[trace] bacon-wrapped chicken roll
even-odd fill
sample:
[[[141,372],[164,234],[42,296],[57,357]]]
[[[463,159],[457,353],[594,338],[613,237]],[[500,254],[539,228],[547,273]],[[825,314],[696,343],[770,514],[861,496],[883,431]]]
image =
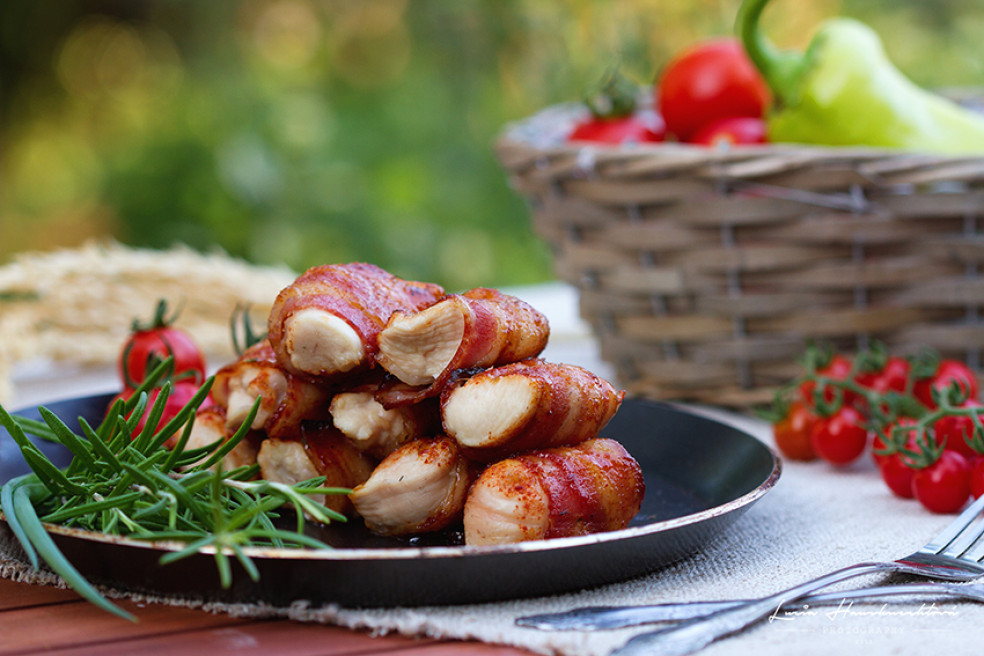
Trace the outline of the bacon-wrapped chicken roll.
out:
[[[413,440],[403,444],[380,463],[366,482],[355,488],[350,496],[356,510],[371,531],[381,535],[406,535],[440,530],[460,519],[467,491],[472,478],[470,464],[462,455],[455,441],[445,436]]]
[[[334,487],[353,488],[367,480],[375,462],[354,447],[339,431],[327,424],[318,426],[304,425],[300,439],[285,440],[274,438],[265,439],[260,446],[257,457],[262,479],[288,484],[293,484],[319,476],[325,476],[325,486]],[[345,513],[350,510],[350,503],[345,495],[333,494],[320,497],[314,494],[311,498],[336,511]]]
[[[323,419],[327,417],[327,405],[330,398],[329,392],[322,387],[304,380],[286,371],[278,364],[272,347],[268,340],[262,340],[246,350],[238,360],[223,367],[216,372],[213,388],[213,397],[216,403],[226,408],[226,428],[233,432],[244,422],[256,399],[260,397],[260,405],[251,425],[252,430],[263,430],[269,437],[294,438],[299,435],[301,421],[307,419]]]
[[[527,450],[574,444],[596,436],[617,410],[624,395],[605,380],[578,366],[545,362],[541,360],[529,360],[484,371],[445,389],[441,399],[442,420],[445,432],[456,439],[471,459],[489,462]]]
[[[470,545],[492,545],[579,535],[622,529],[639,512],[645,489],[641,468],[619,443],[611,439],[595,438],[574,446],[530,452],[489,465],[471,487],[464,508],[465,544]]]
[[[351,391],[338,394],[332,398],[329,408],[334,425],[359,449],[379,459],[384,458],[402,444],[410,440],[432,435],[438,430],[440,422],[438,404],[432,399],[409,405],[388,408],[375,399],[373,391]]]
[[[379,335],[379,349],[377,360],[384,368],[406,384],[418,386],[438,386],[447,380],[454,370],[479,367],[486,368],[533,358],[540,354],[545,347],[549,336],[549,325],[545,316],[521,300],[492,289],[477,288],[460,295],[449,295],[433,305],[416,312],[396,312]]]
[[[438,285],[403,280],[373,265],[361,263],[313,266],[279,294],[272,307],[268,324],[268,335],[279,362],[288,372],[313,378],[330,379],[369,368],[373,364],[378,345],[378,334],[395,311],[414,311],[432,304],[445,293]]]

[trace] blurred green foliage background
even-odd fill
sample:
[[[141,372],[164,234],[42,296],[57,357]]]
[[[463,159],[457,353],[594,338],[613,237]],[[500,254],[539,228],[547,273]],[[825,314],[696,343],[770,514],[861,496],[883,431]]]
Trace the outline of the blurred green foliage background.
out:
[[[503,125],[553,103],[578,99],[616,59],[640,82],[652,81],[673,52],[700,38],[731,33],[737,0],[6,0],[0,4],[0,263],[17,251],[75,245],[92,236],[108,235],[133,246],[167,247],[178,241],[204,251],[214,246],[257,263],[286,264],[298,270],[329,261],[367,260],[405,276],[440,282],[451,289],[532,282],[551,278],[548,252],[530,230],[527,209],[507,185],[491,147]],[[769,33],[778,44],[803,48],[820,20],[840,12],[866,20],[882,34],[892,60],[918,83],[928,86],[979,85],[984,77],[984,3],[974,0],[775,0],[765,15]]]

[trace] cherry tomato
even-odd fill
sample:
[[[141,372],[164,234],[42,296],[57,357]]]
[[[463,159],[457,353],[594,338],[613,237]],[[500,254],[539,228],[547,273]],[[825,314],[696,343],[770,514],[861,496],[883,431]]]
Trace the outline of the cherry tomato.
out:
[[[708,124],[696,132],[690,141],[695,144],[710,146],[753,144],[767,143],[766,123],[761,119],[756,117],[727,117]]]
[[[899,454],[893,454],[882,460],[879,464],[879,472],[883,481],[893,494],[901,498],[912,499],[914,495],[912,482],[915,469],[904,461]]]
[[[904,394],[908,391],[911,371],[911,363],[904,358],[893,356],[888,358],[882,368],[875,371],[862,371],[855,375],[855,381],[858,385],[882,396],[888,393]],[[859,405],[863,411],[870,413],[871,409],[867,407],[871,399],[867,397],[858,397]],[[880,402],[884,410],[889,410],[888,401]]]
[[[871,446],[871,457],[876,466],[880,467],[883,461],[887,459],[891,454],[882,453],[886,448],[886,443],[883,437],[879,432],[874,434]]]
[[[980,497],[984,492],[984,458],[977,458],[974,463],[971,470],[970,483],[971,495],[976,499]]]
[[[810,461],[815,459],[816,455],[813,449],[810,436],[813,424],[819,419],[802,401],[794,401],[790,405],[787,415],[773,426],[775,441],[778,448],[783,455],[792,460]]]
[[[719,119],[742,116],[761,118],[770,99],[768,88],[759,72],[753,65],[737,39],[725,38],[700,42],[680,52],[667,65],[657,83],[657,103],[669,131],[682,141],[689,141],[699,129]]]
[[[964,506],[971,493],[970,478],[971,470],[966,458],[957,452],[950,450],[944,450],[933,464],[914,472],[912,480],[913,495],[926,509],[936,513],[954,513]]]
[[[851,375],[853,367],[852,360],[843,354],[835,354],[827,365],[818,370],[817,374],[836,380],[847,380]],[[802,383],[799,389],[801,398],[811,405],[815,402],[814,394],[818,383],[808,379]],[[824,398],[828,403],[834,400],[835,391],[828,387],[824,393]],[[855,395],[845,390],[843,397],[844,404],[849,405],[854,399]]]
[[[172,388],[166,400],[160,420],[154,428],[154,432],[164,426],[187,404],[199,389],[199,385],[190,381],[178,381]],[[133,434],[134,438],[143,430],[153,406],[161,392],[161,387],[149,391],[146,408],[135,429]],[[111,401],[110,406],[118,399],[128,400],[133,394],[134,390],[124,389]],[[173,445],[173,439],[168,441],[168,446]],[[208,403],[207,399],[202,408]]]
[[[978,395],[978,381],[975,372],[967,365],[959,360],[951,359],[943,359],[939,364],[935,373],[930,378],[917,380],[913,389],[913,395],[922,403],[930,408],[938,407],[933,398],[933,390],[937,390],[937,393],[945,391],[952,383],[957,383],[968,397],[976,399]]]
[[[947,414],[934,421],[933,428],[938,440],[945,448],[959,452],[968,459],[972,459],[977,455],[967,442],[967,438],[973,437],[975,428],[972,416]],[[966,408],[982,408],[982,404],[975,400],[969,399],[959,407]]]
[[[147,326],[135,320],[129,337],[125,342],[118,361],[118,370],[125,389],[134,389],[140,385],[154,366],[165,359],[173,356],[174,360],[170,377],[174,380],[191,380],[198,384],[204,382],[206,366],[204,355],[188,333],[171,325],[174,317],[166,317],[167,304],[162,299],[159,303],[153,319]]]
[[[876,465],[880,466],[883,461],[894,455],[888,445],[894,444],[896,439],[897,427],[913,426],[917,423],[914,419],[903,417],[889,424],[879,431],[875,433],[872,443],[871,448],[872,457]],[[905,439],[904,443],[907,447],[915,442],[915,433],[912,429],[905,433]],[[883,453],[888,450],[890,453]]]
[[[831,464],[840,465],[847,465],[861,456],[867,445],[868,432],[863,423],[863,416],[851,406],[843,406],[830,417],[821,418],[815,423],[811,431],[811,443],[817,456]]]
[[[904,455],[898,452],[890,453],[878,453],[884,451],[889,443],[893,443],[897,439],[893,433],[897,427],[913,426],[917,423],[912,418],[902,418],[887,426],[881,433],[876,435],[872,443],[872,456],[878,466],[880,475],[887,486],[895,495],[904,498],[913,498],[912,483],[912,477],[915,470],[905,459]],[[904,447],[912,450],[917,450],[915,430],[910,430],[905,433]],[[892,439],[888,439],[888,435],[892,435]]]
[[[605,118],[593,117],[577,125],[567,138],[571,141],[587,141],[610,144],[618,144],[652,142],[662,142],[665,138],[665,125],[659,115],[652,113],[646,113],[613,118]]]
[[[856,380],[860,385],[881,393],[892,391],[901,393],[906,391],[911,371],[911,363],[903,357],[891,356],[886,361],[882,369],[874,372],[863,372],[857,375]]]

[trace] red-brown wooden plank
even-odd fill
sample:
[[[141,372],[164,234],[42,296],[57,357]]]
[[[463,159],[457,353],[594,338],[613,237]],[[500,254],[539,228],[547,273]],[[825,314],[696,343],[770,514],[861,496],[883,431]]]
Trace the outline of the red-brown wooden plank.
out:
[[[0,612],[0,654],[26,653],[105,641],[173,633],[209,627],[235,625],[246,621],[225,615],[218,615],[196,610],[155,604],[141,605],[121,600],[118,604],[136,615],[139,621],[131,622],[112,615],[87,602],[36,606]]]
[[[373,654],[392,656],[529,656],[529,652],[474,642],[439,642],[395,636],[372,637],[367,634],[336,627],[277,620],[195,631],[165,636],[120,641],[98,645],[99,656],[156,656],[162,653],[179,653],[183,656],[266,656],[273,654],[280,656],[366,656]],[[81,656],[92,653],[94,644],[44,653],[50,656]]]
[[[55,603],[63,603],[75,601],[79,601],[80,597],[74,591],[43,585],[33,585],[17,582],[7,579],[0,578],[0,612],[11,609]],[[0,624],[4,623],[0,619]]]
[[[184,656],[268,656],[273,653],[279,656],[344,656],[360,654],[385,654],[400,653],[407,648],[420,645],[421,641],[399,636],[374,638],[368,634],[331,626],[293,622],[285,620],[250,622],[228,627],[217,627],[173,634],[86,645],[44,652],[46,656],[81,656],[97,652],[101,656],[157,656],[164,653],[175,653]]]
[[[532,652],[508,646],[483,644],[478,642],[441,642],[430,645],[419,645],[400,652],[398,656],[457,656],[461,655],[468,656],[532,656]]]
[[[0,579],[0,599],[8,608],[0,612],[0,655],[59,654],[63,656],[79,656],[97,651],[101,656],[180,653],[184,656],[244,656],[275,653],[279,656],[348,656],[378,654],[398,656],[529,656],[530,652],[475,642],[440,642],[396,636],[373,637],[365,633],[337,627],[283,620],[253,621],[202,611],[158,604],[140,605],[122,599],[117,603],[137,615],[139,622],[133,623],[112,616],[83,601],[73,592],[45,586],[34,586]]]

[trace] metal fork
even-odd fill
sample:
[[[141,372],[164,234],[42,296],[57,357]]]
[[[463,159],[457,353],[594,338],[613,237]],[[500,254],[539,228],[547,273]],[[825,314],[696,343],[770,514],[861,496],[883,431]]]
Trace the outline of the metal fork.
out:
[[[545,630],[570,631],[587,631],[620,629],[649,624],[677,622],[705,616],[711,613],[748,603],[750,599],[671,603],[631,606],[608,606],[584,607],[562,612],[527,616],[518,619],[516,623],[521,626]],[[784,604],[774,610],[769,619],[786,619],[788,614],[801,613],[817,607],[842,606],[856,602],[869,603],[889,597],[904,596],[931,597],[935,599],[954,599],[984,602],[984,583],[957,583],[945,581],[889,584],[840,591],[815,593]]]
[[[984,527],[984,521],[975,522],[984,508],[984,495],[966,508],[962,513],[927,544],[915,552],[898,560],[887,562],[864,562],[841,569],[763,598],[679,623],[673,626],[635,636],[611,656],[627,656],[658,653],[662,656],[681,656],[698,650],[720,638],[730,635],[768,616],[784,604],[789,603],[820,589],[857,576],[882,572],[894,572],[950,581],[969,581],[984,575],[984,541],[980,540]]]

